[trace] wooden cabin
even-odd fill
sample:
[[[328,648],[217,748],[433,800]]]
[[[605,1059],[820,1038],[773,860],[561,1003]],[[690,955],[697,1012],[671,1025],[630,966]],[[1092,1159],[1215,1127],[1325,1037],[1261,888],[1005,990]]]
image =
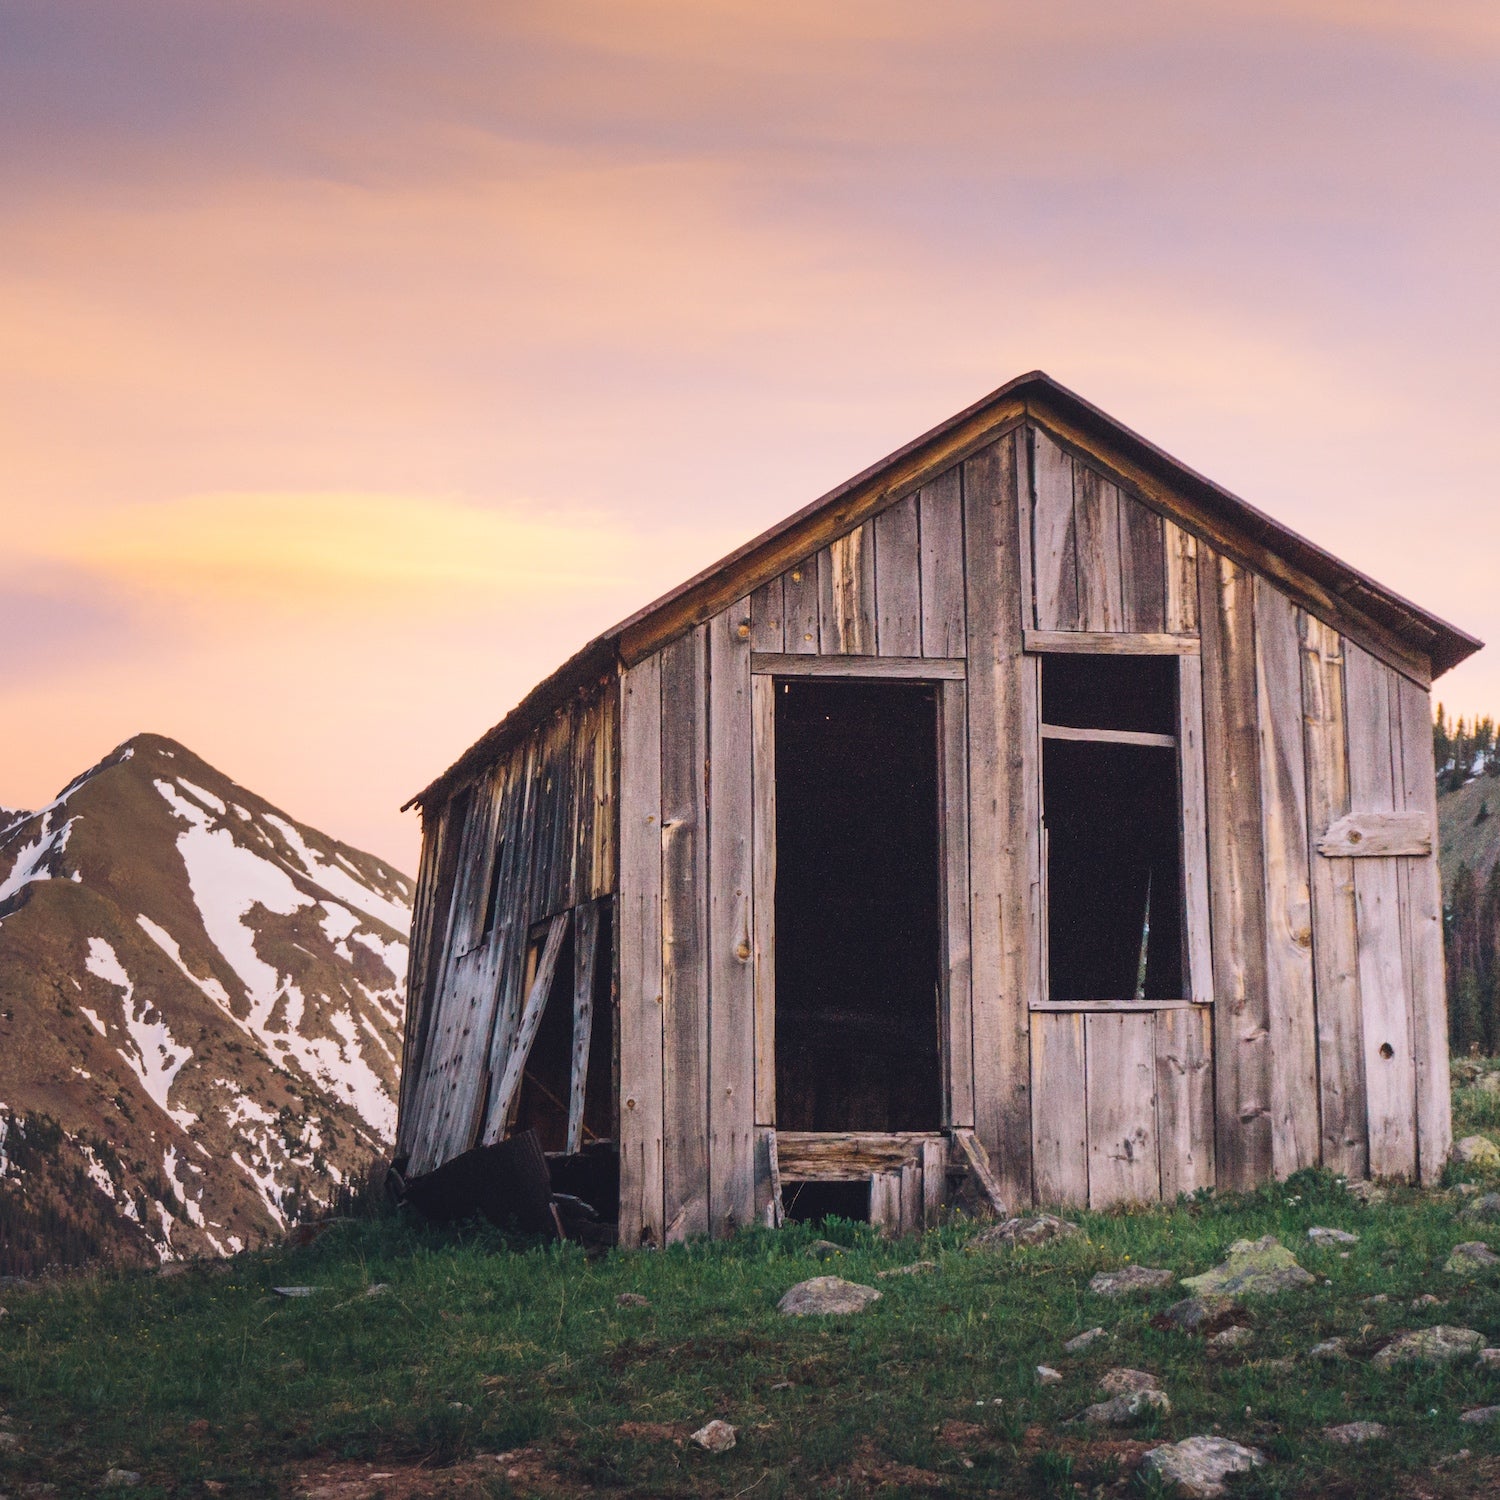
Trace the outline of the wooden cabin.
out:
[[[1451,1148],[1449,1081],[1429,684],[1480,645],[1162,453],[1040,372],[1007,385],[786,520],[582,649],[415,799],[424,818],[397,1152],[408,1181],[528,1129],[537,1132],[559,1189],[587,1199],[632,1247],[834,1209],[900,1229],[926,1223],[964,1184],[1012,1206],[1147,1201],[1213,1186],[1236,1190],[1316,1164],[1351,1176],[1435,1180]]]

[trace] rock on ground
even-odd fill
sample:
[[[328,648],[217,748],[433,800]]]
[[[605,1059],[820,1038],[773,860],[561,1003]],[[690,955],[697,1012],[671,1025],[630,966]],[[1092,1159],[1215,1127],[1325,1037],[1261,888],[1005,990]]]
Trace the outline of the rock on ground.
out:
[[[1160,1380],[1153,1373],[1128,1367],[1114,1367],[1104,1373],[1099,1382],[1099,1389],[1108,1395],[1119,1395],[1160,1389]]]
[[[1453,1148],[1453,1159],[1463,1164],[1488,1169],[1500,1167],[1500,1147],[1482,1135],[1472,1135],[1457,1141]]]
[[[1071,1354],[1081,1353],[1097,1341],[1107,1338],[1106,1331],[1101,1327],[1096,1327],[1080,1333],[1063,1344],[1064,1351]]]
[[[1344,1446],[1352,1446],[1383,1438],[1387,1435],[1387,1428],[1381,1423],[1369,1421],[1356,1421],[1349,1423],[1325,1428],[1323,1435],[1328,1441]]]
[[[1473,1330],[1442,1325],[1401,1334],[1374,1355],[1371,1363],[1378,1369],[1389,1369],[1401,1364],[1416,1363],[1435,1365],[1446,1363],[1463,1355],[1477,1352],[1484,1343],[1482,1335]]]
[[[130,1488],[138,1486],[142,1479],[141,1473],[118,1468],[112,1468],[106,1472],[101,1484],[101,1488]]]
[[[985,1250],[1008,1246],[1030,1246],[1079,1233],[1079,1226],[1047,1213],[1031,1216],[1013,1217],[984,1231],[969,1242],[968,1250]]]
[[[1219,1436],[1194,1436],[1177,1443],[1151,1449],[1143,1457],[1142,1468],[1157,1474],[1169,1484],[1176,1484],[1184,1494],[1196,1500],[1211,1500],[1226,1493],[1224,1480],[1231,1474],[1246,1472],[1265,1463],[1264,1454]]]
[[[1097,1295],[1113,1298],[1118,1298],[1142,1291],[1156,1290],[1171,1283],[1175,1278],[1175,1273],[1170,1270],[1131,1265],[1119,1269],[1099,1272],[1090,1281],[1089,1290]]]
[[[1500,1368],[1500,1348],[1492,1347],[1487,1347],[1479,1350],[1476,1362],[1476,1368]]]
[[[1368,1206],[1385,1202],[1388,1197],[1387,1190],[1367,1180],[1357,1179],[1345,1183],[1345,1190],[1348,1196],[1360,1203]]]
[[[737,1437],[736,1429],[730,1424],[720,1419],[714,1419],[690,1435],[690,1440],[711,1453],[720,1453],[728,1451],[736,1445]]]
[[[1308,1351],[1308,1358],[1321,1361],[1340,1361],[1348,1358],[1345,1339],[1341,1337],[1334,1337],[1317,1344]]]
[[[641,1308],[650,1306],[649,1299],[640,1294],[626,1291],[618,1294],[616,1298],[616,1305],[622,1308]]]
[[[1444,1266],[1444,1271],[1458,1273],[1489,1270],[1500,1265],[1500,1258],[1482,1241],[1465,1242],[1455,1246]]]
[[[1216,1293],[1203,1297],[1190,1297],[1173,1304],[1150,1319],[1154,1327],[1165,1329],[1175,1328],[1185,1332],[1207,1334],[1220,1331],[1243,1317],[1232,1296]]]
[[[1272,1294],[1313,1283],[1316,1279],[1297,1263],[1294,1256],[1271,1234],[1257,1241],[1237,1240],[1229,1248],[1225,1262],[1201,1275],[1183,1279],[1183,1285],[1200,1295],[1214,1293],[1231,1296]]]
[[[1166,1394],[1159,1389],[1153,1387],[1114,1396],[1106,1401],[1089,1406],[1074,1421],[1081,1424],[1093,1426],[1124,1426],[1133,1424],[1154,1413],[1164,1416],[1170,1415],[1172,1405]]]
[[[1209,1348],[1219,1350],[1235,1348],[1248,1341],[1253,1337],[1253,1332],[1249,1327],[1242,1325],[1235,1325],[1209,1336],[1206,1342]]]
[[[1493,1222],[1500,1221],[1500,1193],[1483,1193],[1463,1208],[1462,1213],[1463,1217],[1484,1222]]]
[[[788,1290],[778,1302],[778,1311],[787,1316],[836,1315],[860,1312],[883,1295],[875,1288],[831,1276],[819,1276],[799,1283]]]
[[[1063,1379],[1061,1372],[1052,1367],[1044,1365],[1037,1365],[1036,1370],[1037,1382],[1041,1385],[1049,1385],[1061,1383]]]
[[[877,1272],[878,1279],[887,1279],[898,1276],[923,1274],[938,1270],[937,1263],[929,1260],[920,1260],[910,1264]]]
[[[1460,1417],[1460,1421],[1469,1424],[1487,1424],[1500,1418],[1500,1406],[1487,1406],[1465,1410]]]
[[[846,1247],[824,1239],[817,1239],[810,1243],[803,1252],[805,1257],[821,1261],[847,1254]]]
[[[1359,1238],[1357,1234],[1336,1228],[1323,1226],[1313,1226],[1307,1232],[1308,1239],[1318,1246],[1351,1245],[1358,1243]]]

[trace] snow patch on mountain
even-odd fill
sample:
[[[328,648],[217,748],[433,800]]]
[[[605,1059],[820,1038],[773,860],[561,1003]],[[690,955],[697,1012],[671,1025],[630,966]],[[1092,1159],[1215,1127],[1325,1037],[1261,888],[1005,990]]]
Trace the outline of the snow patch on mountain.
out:
[[[407,931],[410,921],[410,908],[372,890],[359,876],[322,860],[316,852],[308,846],[295,826],[274,814],[266,814],[264,820],[280,832],[308,876],[330,893],[399,932]],[[342,856],[336,856],[341,863],[353,869]]]
[[[9,873],[0,883],[0,904],[31,882],[53,878],[58,872],[54,865],[66,848],[69,835],[77,819],[69,818],[59,826],[53,826],[57,810],[56,804],[42,814],[42,825],[35,839],[20,848]]]

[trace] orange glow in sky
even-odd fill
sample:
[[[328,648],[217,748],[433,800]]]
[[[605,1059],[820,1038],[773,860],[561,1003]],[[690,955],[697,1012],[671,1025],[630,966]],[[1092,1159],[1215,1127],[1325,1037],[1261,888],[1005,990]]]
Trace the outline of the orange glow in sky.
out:
[[[0,0],[0,807],[38,805],[119,741],[145,728],[173,736],[301,819],[416,869],[417,821],[396,808],[589,636],[1014,374],[1039,366],[1182,459],[1384,582],[1480,636],[1500,642],[1500,360],[1500,14],[1490,2],[1089,0],[1062,4],[614,0],[404,5],[373,0],[114,0],[106,7]],[[1449,708],[1500,713],[1500,651],[1486,651],[1438,684]]]

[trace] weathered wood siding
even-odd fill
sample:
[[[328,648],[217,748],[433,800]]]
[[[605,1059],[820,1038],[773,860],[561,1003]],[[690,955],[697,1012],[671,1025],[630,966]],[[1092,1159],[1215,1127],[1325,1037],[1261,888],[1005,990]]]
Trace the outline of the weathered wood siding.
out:
[[[548,918],[614,893],[616,882],[615,780],[618,686],[613,676],[563,707],[425,818],[423,864],[413,928],[413,952],[419,956],[409,984],[409,1035],[398,1144],[413,1176],[430,1170],[479,1142],[497,1139],[502,1125],[493,1107],[522,1017],[526,955],[531,928]],[[485,932],[493,892],[493,921]]]

